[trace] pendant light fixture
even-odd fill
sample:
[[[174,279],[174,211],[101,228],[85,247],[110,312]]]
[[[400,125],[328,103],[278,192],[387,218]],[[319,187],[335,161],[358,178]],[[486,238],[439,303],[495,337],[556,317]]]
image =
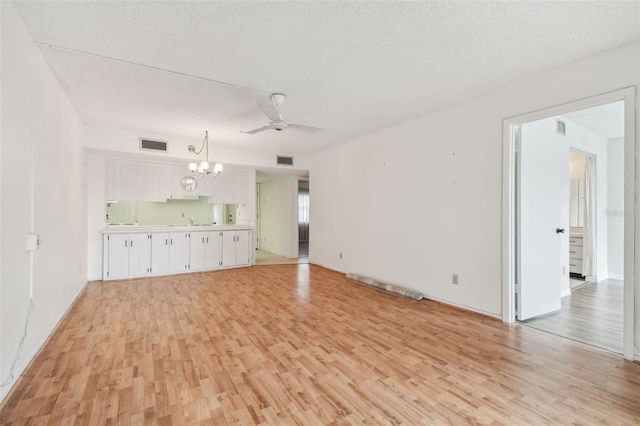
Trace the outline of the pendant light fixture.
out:
[[[204,150],[206,154],[206,159],[200,162],[199,164],[195,162],[190,162],[188,166],[190,171],[195,174],[197,173],[204,177],[205,176],[211,174],[215,177],[221,174],[223,170],[223,165],[220,163],[215,163],[212,169],[209,160],[209,146],[208,131],[205,131],[205,136],[202,143],[202,146],[198,151],[194,145],[189,145],[188,150],[198,155]]]

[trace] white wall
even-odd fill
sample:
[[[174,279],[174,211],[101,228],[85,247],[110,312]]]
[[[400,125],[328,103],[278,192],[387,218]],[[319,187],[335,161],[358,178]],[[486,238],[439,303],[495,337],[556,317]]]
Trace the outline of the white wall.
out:
[[[190,140],[165,134],[143,131],[85,125],[85,132],[87,136],[85,143],[86,148],[93,150],[106,150],[133,155],[140,157],[152,157],[156,160],[164,158],[172,160],[178,159],[193,161],[196,157],[188,151],[187,147],[192,144],[197,145],[201,143],[202,139]],[[292,154],[280,152],[267,152],[255,150],[249,150],[231,146],[210,139],[209,145],[210,151],[209,161],[221,162],[227,167],[232,165],[257,168],[264,167],[291,170],[290,166],[276,166],[276,155],[293,155],[295,159],[296,169],[291,171],[292,175],[299,171],[308,171],[308,156],[301,154]],[[168,150],[165,154],[139,150],[139,137],[143,137],[168,140]]]
[[[607,141],[608,152],[607,157],[608,165],[607,196],[607,208],[608,236],[607,242],[608,252],[608,278],[623,280],[624,270],[624,190],[624,138],[614,138]]]
[[[502,160],[502,123],[504,119],[639,83],[639,43],[615,49],[503,87],[405,123],[316,154],[310,158],[310,182],[313,199],[311,218],[310,261],[343,272],[354,272],[419,290],[427,297],[501,317]],[[451,273],[460,274],[460,285],[451,285]],[[408,219],[404,212],[413,212]]]
[[[101,280],[103,268],[102,261],[103,258],[102,253],[103,247],[101,231],[106,226],[105,215],[105,178],[106,168],[104,154],[92,152],[86,152],[87,172],[87,185],[88,189],[87,206],[87,280]]]
[[[0,306],[0,339],[1,343],[0,364],[0,381],[6,385],[0,388],[0,398],[4,398],[17,378],[42,345],[85,284],[87,258],[85,165],[82,144],[82,128],[76,113],[9,2],[2,2],[2,100],[2,152],[0,174],[2,202],[0,219],[1,239]],[[42,241],[40,248],[31,255],[26,249],[26,237],[31,232],[38,233]],[[29,310],[31,292],[33,295],[33,307],[23,347],[18,350]],[[10,368],[19,353],[13,373]]]
[[[294,176],[284,176],[265,181],[260,183],[260,249],[285,257],[298,258],[298,234],[297,211],[298,177]]]

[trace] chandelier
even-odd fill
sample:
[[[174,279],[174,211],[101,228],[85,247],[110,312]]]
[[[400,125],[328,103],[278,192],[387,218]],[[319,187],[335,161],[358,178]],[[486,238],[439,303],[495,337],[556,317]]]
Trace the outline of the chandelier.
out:
[[[201,148],[198,151],[194,145],[189,145],[188,150],[198,155],[204,150],[206,149],[206,159],[200,162],[199,164],[195,162],[190,162],[188,166],[190,171],[195,174],[197,173],[204,177],[205,176],[211,174],[217,176],[221,174],[223,170],[223,165],[220,163],[215,163],[212,169],[209,160],[209,146],[208,131],[205,131],[205,136],[203,140]]]

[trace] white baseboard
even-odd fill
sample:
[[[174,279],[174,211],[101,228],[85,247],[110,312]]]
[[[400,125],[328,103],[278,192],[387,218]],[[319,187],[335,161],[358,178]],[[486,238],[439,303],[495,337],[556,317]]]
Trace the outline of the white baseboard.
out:
[[[624,279],[624,275],[620,274],[609,274],[606,276],[607,277],[602,279],[610,279],[623,281]]]

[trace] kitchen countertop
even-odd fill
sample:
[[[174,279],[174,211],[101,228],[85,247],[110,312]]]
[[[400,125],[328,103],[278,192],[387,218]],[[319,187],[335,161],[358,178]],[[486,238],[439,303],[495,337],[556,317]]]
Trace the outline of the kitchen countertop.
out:
[[[103,234],[120,233],[133,233],[156,232],[173,232],[196,231],[211,231],[234,230],[250,230],[254,228],[246,225],[216,225],[210,224],[212,225],[108,225],[101,231]]]

